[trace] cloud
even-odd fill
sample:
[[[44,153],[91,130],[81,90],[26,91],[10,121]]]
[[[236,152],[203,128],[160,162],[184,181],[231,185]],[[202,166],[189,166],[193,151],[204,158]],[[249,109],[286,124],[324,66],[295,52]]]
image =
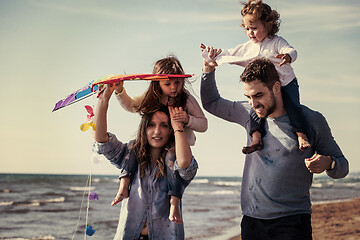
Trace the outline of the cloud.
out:
[[[326,93],[320,92],[316,92],[316,94],[307,94],[306,97],[304,97],[306,100],[306,102],[317,102],[328,103],[355,104],[360,104],[360,97],[356,96],[343,96],[342,94],[336,95],[331,95]]]
[[[180,23],[186,24],[187,23],[196,24],[232,21],[240,21],[241,17],[239,11],[230,14],[217,11],[210,12],[197,9],[193,10],[192,6],[189,6],[189,9],[166,9],[166,12],[164,9],[152,7],[150,12],[148,8],[142,7],[136,8],[136,3],[133,4],[117,2],[116,4],[105,4],[100,1],[52,1],[32,0],[28,0],[28,3],[34,6],[48,9],[52,9],[63,12],[75,14],[88,15],[117,19],[124,19],[139,22],[147,21],[161,23],[159,24]]]
[[[119,12],[109,7],[107,8],[104,6],[100,6],[95,3],[97,2],[89,1],[50,1],[32,0],[28,0],[28,3],[31,5],[47,9],[52,9],[64,12],[76,14],[82,14],[87,15],[89,14],[97,16],[101,16],[111,18],[121,18],[122,16]]]
[[[359,5],[344,2],[343,1],[341,5],[337,5],[329,3],[327,5],[313,4],[307,2],[303,4],[298,3],[296,7],[289,5],[285,8],[281,10],[280,14],[282,19],[291,32],[308,32],[312,31],[325,32],[331,32],[341,30],[355,29],[360,27],[360,14],[359,16],[360,9]]]

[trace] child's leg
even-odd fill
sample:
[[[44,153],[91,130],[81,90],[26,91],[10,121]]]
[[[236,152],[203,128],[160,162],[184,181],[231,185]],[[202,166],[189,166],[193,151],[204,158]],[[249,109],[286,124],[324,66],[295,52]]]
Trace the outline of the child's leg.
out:
[[[120,180],[120,184],[119,189],[116,196],[112,202],[111,205],[113,206],[117,204],[117,203],[122,201],[123,199],[128,198],[129,194],[129,186],[131,181],[129,177],[122,177]]]
[[[180,199],[178,197],[172,196],[171,195],[170,204],[170,210],[169,219],[174,222],[178,224],[182,224],[183,222],[181,217],[180,204]]]
[[[263,148],[263,144],[261,138],[265,135],[264,124],[264,119],[262,119],[258,117],[253,109],[251,109],[250,116],[250,134],[252,137],[252,142],[249,146],[243,147],[242,152],[245,154],[249,154],[255,151],[260,150]]]
[[[302,132],[296,132],[297,136],[298,136],[299,148],[300,150],[304,150],[312,146],[311,145],[309,142],[306,134]]]
[[[137,170],[137,168],[138,164],[137,164],[135,152],[134,153],[133,146],[134,142],[130,142],[129,145],[129,152],[125,154],[125,156],[122,163],[121,170],[119,178],[120,178],[120,184],[118,192],[115,198],[111,204],[113,206],[122,201],[123,199],[128,198],[129,194],[129,187],[132,180]]]
[[[176,156],[174,148],[171,148],[167,153],[165,157],[165,161],[167,168],[168,195],[170,196],[170,210],[169,219],[174,222],[180,224],[182,223],[181,212],[181,198],[184,192],[187,185],[182,180],[177,171],[175,171],[175,164]]]
[[[302,150],[309,148],[311,145],[308,140],[306,133],[306,129],[305,122],[300,104],[299,93],[297,80],[296,78],[287,85],[281,88],[284,104],[286,110],[291,123],[293,127],[293,132],[297,133],[299,145],[299,149]]]

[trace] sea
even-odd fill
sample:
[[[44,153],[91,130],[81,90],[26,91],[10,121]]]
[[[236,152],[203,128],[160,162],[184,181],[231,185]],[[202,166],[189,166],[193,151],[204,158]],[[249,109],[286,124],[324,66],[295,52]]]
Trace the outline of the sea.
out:
[[[83,175],[0,174],[0,239],[23,240],[42,240],[96,239],[103,240],[112,239],[115,233],[119,216],[120,205],[111,206],[111,202],[116,194],[118,186],[118,176],[102,175],[95,175],[91,176]],[[196,177],[188,187],[183,197],[183,217],[186,236],[187,240],[201,240],[205,239],[220,240],[225,240],[240,233],[241,212],[240,207],[240,197],[241,177]],[[322,174],[314,178],[311,194],[313,204],[352,198],[360,196],[360,173],[350,173],[346,178],[334,180]],[[85,229],[88,225],[97,231],[91,236],[85,235]],[[89,192],[97,194],[98,199],[88,200]]]

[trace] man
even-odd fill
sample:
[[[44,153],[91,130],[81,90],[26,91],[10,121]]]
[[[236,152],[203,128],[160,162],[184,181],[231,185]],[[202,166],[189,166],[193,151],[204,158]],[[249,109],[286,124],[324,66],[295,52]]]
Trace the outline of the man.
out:
[[[205,62],[201,82],[201,98],[203,106],[209,113],[228,121],[238,123],[246,129],[248,143],[252,141],[249,132],[250,108],[252,107],[258,116],[265,119],[265,128],[266,134],[262,139],[265,147],[261,150],[252,153],[245,156],[245,163],[242,182],[241,197],[241,204],[243,215],[241,226],[242,240],[291,239],[312,239],[310,189],[312,181],[313,173],[320,173],[326,171],[327,175],[333,178],[344,178],[348,173],[348,162],[333,138],[329,127],[325,119],[320,113],[303,106],[303,113],[308,127],[307,131],[312,147],[303,151],[298,150],[297,135],[293,132],[283,103],[279,78],[274,65],[266,59],[256,59],[247,66],[241,76],[241,80],[244,84],[244,93],[250,103],[238,101],[233,102],[222,98],[218,92],[215,80],[215,67]]]

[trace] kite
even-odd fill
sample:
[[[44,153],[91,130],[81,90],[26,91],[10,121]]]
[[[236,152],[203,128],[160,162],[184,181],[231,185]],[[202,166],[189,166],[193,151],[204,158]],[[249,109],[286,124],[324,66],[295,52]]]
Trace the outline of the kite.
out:
[[[110,75],[91,82],[87,85],[69,95],[56,103],[54,108],[52,112],[69,105],[75,103],[92,95],[98,91],[100,87],[97,85],[104,84],[114,83],[116,82],[128,80],[144,80],[157,81],[168,80],[178,78],[186,78],[194,76],[188,74],[180,75],[156,74],[128,74],[126,75]]]
[[[94,117],[95,116],[93,112],[93,108],[91,106],[87,105],[85,107],[88,113],[87,118],[88,122],[86,123],[81,124],[80,126],[80,130],[84,132],[87,131],[91,126],[94,132],[96,129],[96,124],[91,121],[92,117]]]
[[[96,230],[92,228],[93,227],[89,225],[89,226],[86,227],[86,235],[91,236],[95,233]]]
[[[93,192],[91,193],[90,194],[88,198],[90,199],[88,200],[99,200],[98,194]]]

